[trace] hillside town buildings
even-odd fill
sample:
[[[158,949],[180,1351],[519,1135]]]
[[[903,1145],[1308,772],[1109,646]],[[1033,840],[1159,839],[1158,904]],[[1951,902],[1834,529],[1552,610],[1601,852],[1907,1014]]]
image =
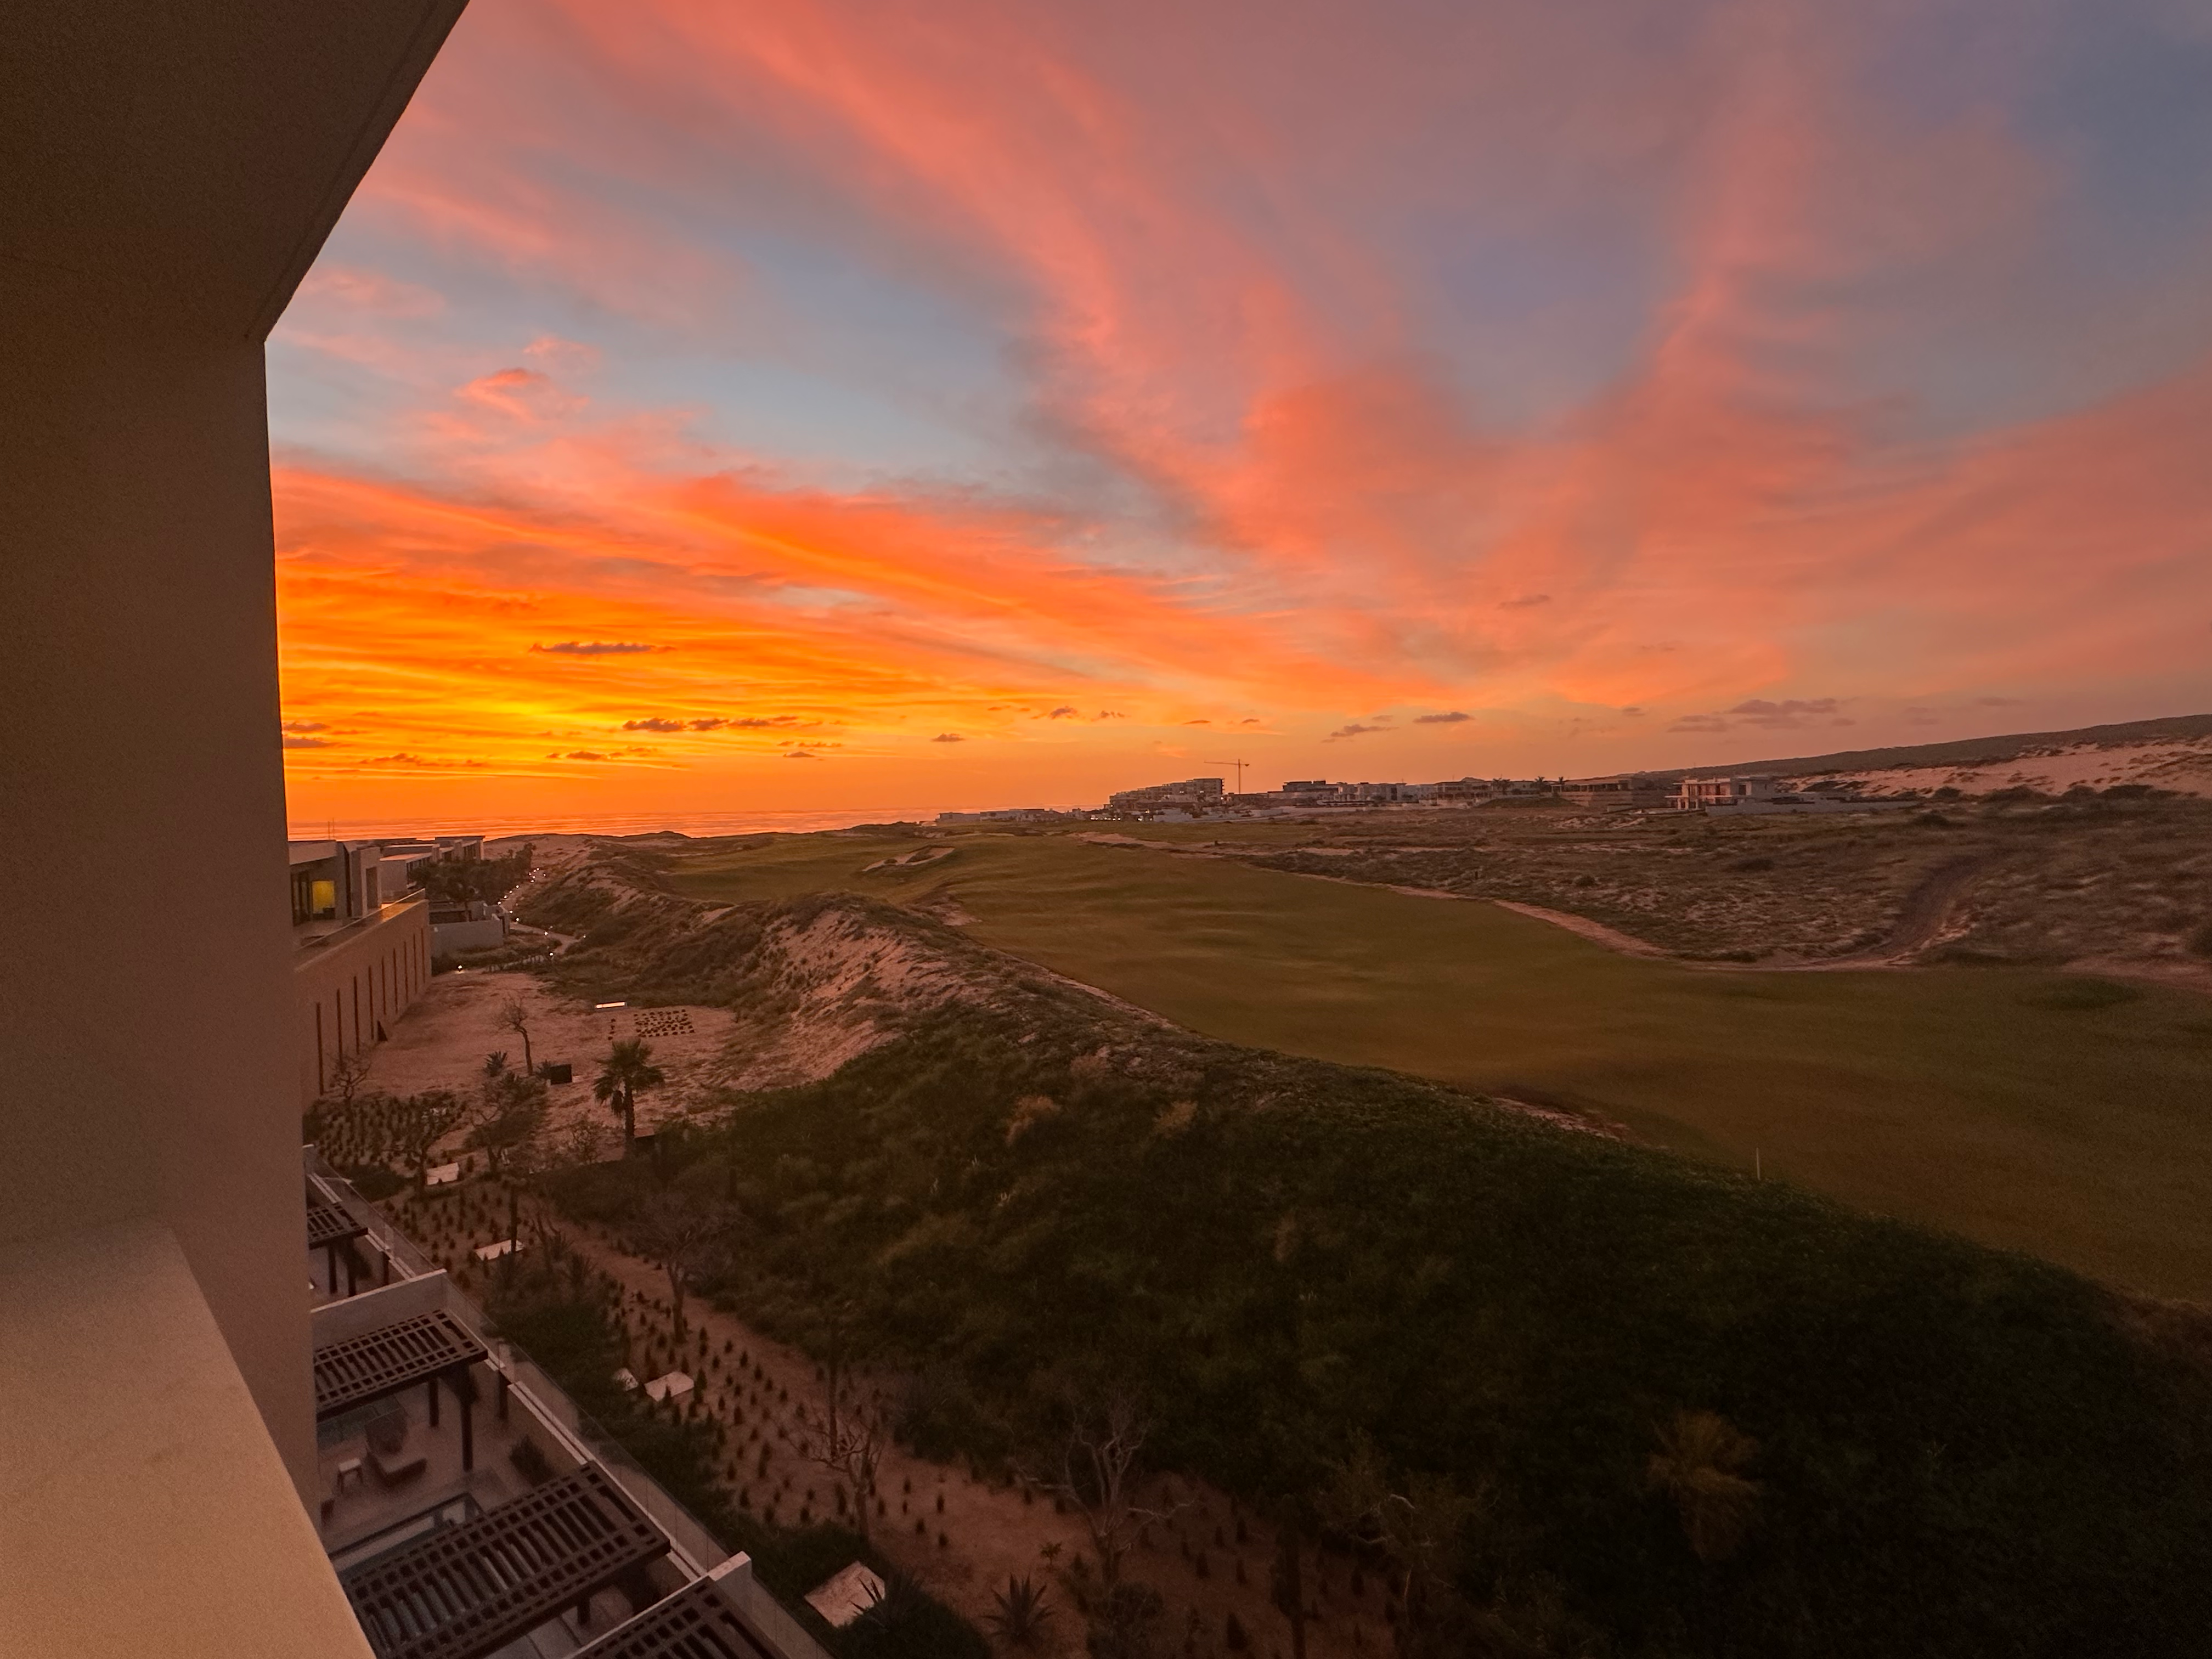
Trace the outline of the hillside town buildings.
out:
[[[1673,774],[1623,773],[1588,778],[1460,778],[1428,782],[1290,780],[1273,791],[1231,792],[1221,778],[1189,778],[1116,791],[1099,808],[1062,811],[1038,807],[943,812],[934,821],[942,826],[1063,822],[1092,818],[1166,823],[1303,816],[1317,813],[1553,802],[1589,811],[1728,812],[1875,811],[1910,804],[1910,798],[1866,799],[1820,784],[1794,794],[1772,774],[1679,776]]]

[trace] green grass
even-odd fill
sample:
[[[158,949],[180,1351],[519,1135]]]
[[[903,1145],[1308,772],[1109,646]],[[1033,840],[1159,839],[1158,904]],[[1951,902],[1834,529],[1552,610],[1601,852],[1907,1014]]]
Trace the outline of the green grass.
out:
[[[792,836],[684,855],[671,879],[691,896],[750,900],[841,888],[907,903],[946,888],[975,918],[970,934],[1224,1040],[1598,1110],[1656,1143],[1741,1170],[1759,1155],[1768,1174],[1874,1210],[1934,1224],[2158,1294],[2212,1298],[2212,1052],[2203,997],[2153,988],[2118,999],[2080,976],[1999,969],[1780,974],[1715,972],[1620,957],[1546,924],[1481,903],[1437,901],[1145,849],[1094,846],[1070,835],[957,836],[953,857],[921,870],[861,874],[862,866],[924,844],[908,838]],[[1191,827],[1144,830],[1146,839],[1206,842],[1217,831]]]

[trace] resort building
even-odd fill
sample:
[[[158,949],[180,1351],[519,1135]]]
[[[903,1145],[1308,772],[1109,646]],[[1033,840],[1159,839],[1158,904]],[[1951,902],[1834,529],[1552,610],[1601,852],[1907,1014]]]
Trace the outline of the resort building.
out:
[[[1681,778],[1677,784],[1670,803],[1678,811],[1696,811],[1734,807],[1746,803],[1769,800],[1779,793],[1775,777],[1769,774]]]
[[[1016,809],[994,809],[970,811],[946,811],[939,813],[934,821],[939,825],[1048,823],[1059,821],[1072,815],[1049,808],[1033,807]]]
[[[412,1003],[430,979],[434,951],[430,908],[418,888],[390,890],[392,872],[407,867],[402,860],[386,860],[374,842],[292,842],[290,845],[296,1095],[302,1113],[326,1089],[337,1062],[382,1040],[392,1021]]]
[[[582,1652],[812,1659],[732,1562],[618,1469],[432,1273],[401,1271],[405,1253],[333,1187],[304,1183],[298,1145],[305,983],[387,908],[359,850],[335,846],[303,862],[304,899],[287,908],[264,342],[460,10],[459,0],[263,1],[15,0],[0,70],[9,153],[0,175],[0,600],[11,631],[0,660],[0,842],[31,875],[10,886],[0,979],[0,1650],[12,1656],[215,1659],[465,1659]],[[334,1018],[349,1042],[366,1039],[378,994],[349,975]],[[506,1540],[544,1563],[490,1597],[482,1587]],[[568,1527],[597,1529],[591,1563],[551,1535]],[[501,1436],[538,1445],[544,1479],[516,1465]],[[399,1445],[376,1412],[410,1401]]]
[[[1109,814],[1139,817],[1178,812],[1194,817],[1220,810],[1225,801],[1223,778],[1195,778],[1117,792],[1110,795],[1105,809]]]
[[[1577,806],[1603,810],[1661,809],[1673,804],[1674,792],[1667,781],[1644,775],[1615,775],[1608,776],[1562,781],[1557,788],[1560,798]]]

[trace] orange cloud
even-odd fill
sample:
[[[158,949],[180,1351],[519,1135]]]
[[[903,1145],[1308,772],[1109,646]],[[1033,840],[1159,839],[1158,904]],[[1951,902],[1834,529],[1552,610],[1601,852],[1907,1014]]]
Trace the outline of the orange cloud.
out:
[[[2205,688],[2212,341],[2177,335],[2170,380],[1958,410],[1899,389],[1947,338],[2041,305],[2037,253],[2067,169],[2006,117],[2011,46],[1988,58],[1987,94],[1915,102],[1882,87],[1891,11],[1741,0],[1611,35],[1576,8],[1475,4],[1404,25],[1133,1],[1102,31],[1075,13],[974,0],[902,12],[804,0],[750,13],[569,4],[469,21],[362,197],[382,231],[667,332],[682,350],[730,348],[732,306],[776,307],[728,224],[691,234],[656,201],[710,215],[742,167],[805,167],[801,184],[757,189],[782,234],[989,313],[1019,374],[1023,435],[1051,453],[1022,483],[820,482],[825,457],[756,453],[702,438],[696,409],[572,384],[616,353],[530,329],[444,377],[372,464],[293,456],[276,472],[289,707],[349,735],[290,755],[297,778],[337,779],[374,751],[553,778],[586,766],[705,773],[792,753],[787,722],[805,723],[822,774],[1065,751],[1092,779],[1166,730],[1241,712],[1306,770],[1332,731],[1419,770],[1492,769],[1501,730],[1526,736],[1533,769],[1559,732],[1618,731],[1589,769],[1656,760],[1615,710],[1686,732],[1830,702],[1863,723],[2030,682]],[[1476,304],[1530,247],[1589,237],[1637,278],[1633,324],[1601,349],[1579,336],[1605,306],[1516,299],[1501,321]],[[424,314],[411,287],[353,264],[305,291],[347,313],[346,342]],[[1521,287],[1580,279],[1585,262],[1559,254]]]

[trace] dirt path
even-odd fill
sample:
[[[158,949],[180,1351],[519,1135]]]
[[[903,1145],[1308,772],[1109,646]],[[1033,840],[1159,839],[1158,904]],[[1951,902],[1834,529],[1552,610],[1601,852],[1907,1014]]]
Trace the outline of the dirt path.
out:
[[[2002,853],[1982,853],[1950,860],[1930,871],[1905,897],[1888,937],[1863,953],[1864,965],[1894,964],[1936,941],[1978,879],[2004,859]]]
[[[686,1299],[687,1323],[694,1334],[680,1357],[673,1349],[665,1277],[654,1267],[623,1251],[604,1230],[569,1227],[567,1233],[581,1255],[623,1288],[633,1372],[644,1380],[676,1368],[699,1377],[703,1408],[731,1428],[732,1443],[723,1480],[759,1516],[773,1503],[778,1523],[836,1517],[836,1478],[795,1450],[803,1413],[817,1419],[827,1408],[823,1381],[806,1356],[696,1298]],[[894,1447],[883,1461],[877,1483],[884,1513],[871,1519],[874,1542],[943,1601],[979,1625],[1011,1576],[1047,1583],[1058,1612],[1041,1654],[1069,1659],[1083,1651],[1083,1632],[1057,1569],[1090,1547],[1079,1517],[1012,1486],[994,1486],[958,1467],[933,1463]],[[1131,1554],[1124,1575],[1158,1589],[1168,1608],[1158,1631],[1162,1652],[1224,1655],[1226,1617],[1232,1609],[1250,1638],[1255,1659],[1282,1659],[1288,1652],[1288,1623],[1267,1600],[1274,1534],[1249,1513],[1241,1516],[1224,1494],[1186,1480],[1172,1483],[1188,1507]],[[1307,1632],[1311,1659],[1347,1659],[1388,1651],[1379,1587],[1370,1583],[1355,1599],[1343,1560],[1316,1555],[1305,1568],[1316,1616]],[[741,1356],[761,1371],[737,1374]]]
[[[1499,908],[1549,923],[1623,954],[1650,958],[1668,958],[1672,953],[1586,917],[1515,901],[1494,899],[1487,901]],[[1461,895],[1442,894],[1438,896],[1466,897]]]

